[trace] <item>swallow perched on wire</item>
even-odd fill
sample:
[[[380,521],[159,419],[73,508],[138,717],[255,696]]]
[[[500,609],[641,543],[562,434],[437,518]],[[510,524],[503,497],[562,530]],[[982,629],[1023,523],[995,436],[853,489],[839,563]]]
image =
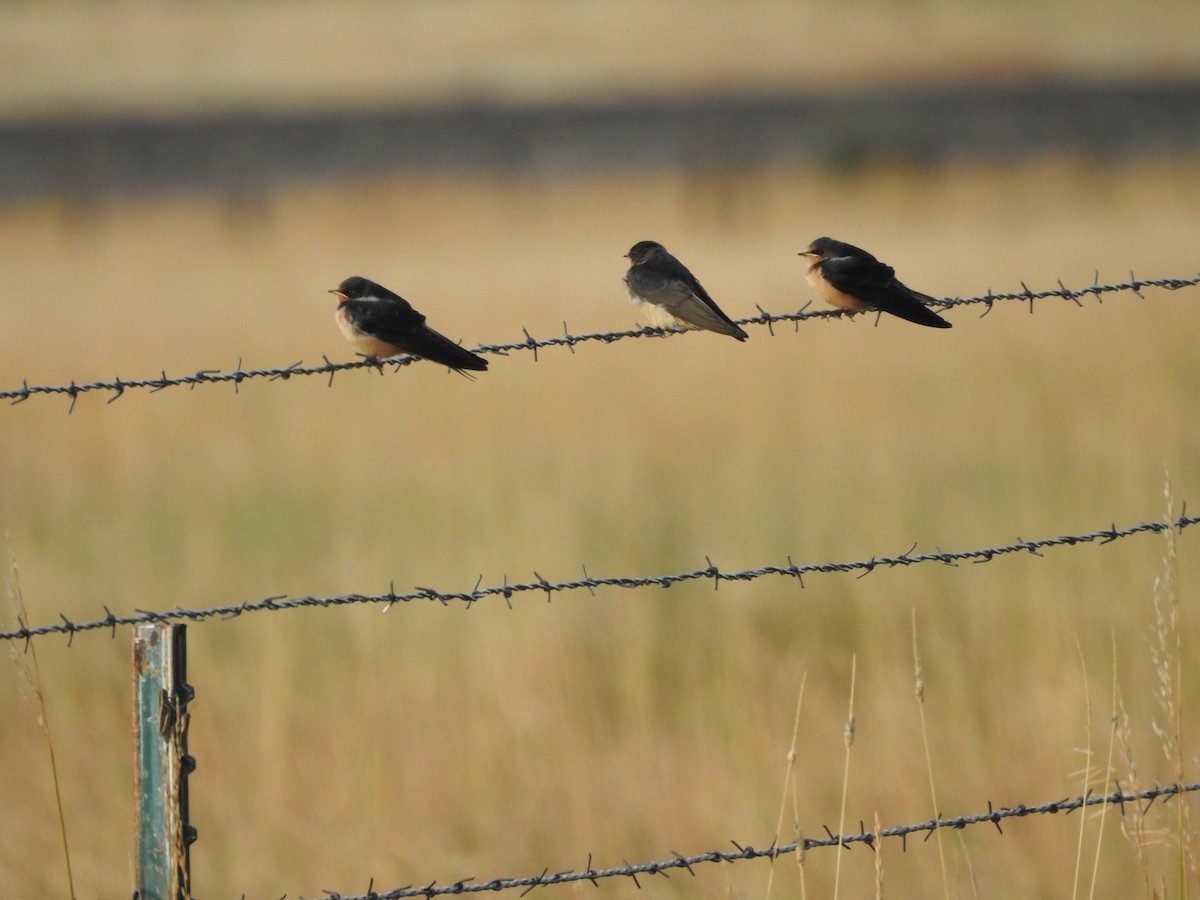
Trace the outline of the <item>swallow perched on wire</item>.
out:
[[[482,371],[488,369],[488,361],[468,351],[426,325],[426,317],[414,309],[405,299],[374,282],[358,275],[344,280],[337,289],[329,291],[340,299],[335,317],[340,330],[359,352],[370,357],[382,359],[406,353],[440,363],[465,374],[464,370]]]
[[[631,264],[624,277],[631,300],[645,308],[652,325],[662,328],[681,326],[691,329],[709,330],[745,341],[749,336],[719,308],[693,274],[660,244],[650,241],[641,241],[633,246],[626,255]]]
[[[875,309],[921,325],[938,328],[951,328],[951,324],[925,305],[925,301],[934,301],[932,297],[912,290],[896,279],[894,270],[863,249],[828,237],[821,237],[811,243],[806,251],[799,254],[809,261],[806,278],[819,297],[833,306],[853,311]]]

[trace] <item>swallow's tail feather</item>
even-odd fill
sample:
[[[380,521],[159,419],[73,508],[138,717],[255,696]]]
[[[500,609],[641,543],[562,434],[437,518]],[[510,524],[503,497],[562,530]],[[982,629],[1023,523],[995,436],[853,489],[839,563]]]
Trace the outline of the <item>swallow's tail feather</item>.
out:
[[[949,328],[953,325],[925,305],[925,301],[935,301],[933,297],[917,292],[905,287],[902,294],[895,292],[889,292],[875,305],[883,311],[914,323],[929,327],[940,328]]]
[[[715,316],[692,316],[688,319],[678,316],[690,328],[705,330],[732,337],[743,342],[748,339],[748,334],[741,328],[731,321],[727,321]]]
[[[712,304],[705,304],[690,294],[686,301],[672,306],[664,304],[665,308],[675,317],[693,328],[702,329],[729,336],[741,341],[748,340],[748,334]]]
[[[952,323],[944,319],[935,312],[919,302],[914,301],[912,305],[905,304],[897,308],[886,310],[894,315],[914,323],[935,328],[952,328]]]
[[[418,331],[409,342],[411,352],[428,360],[445,365],[459,371],[464,370],[485,371],[488,367],[488,361],[457,344],[427,326]]]
[[[743,329],[731,321],[723,323],[724,327],[714,327],[710,328],[715,332],[733,337],[739,341],[746,341],[749,336]]]

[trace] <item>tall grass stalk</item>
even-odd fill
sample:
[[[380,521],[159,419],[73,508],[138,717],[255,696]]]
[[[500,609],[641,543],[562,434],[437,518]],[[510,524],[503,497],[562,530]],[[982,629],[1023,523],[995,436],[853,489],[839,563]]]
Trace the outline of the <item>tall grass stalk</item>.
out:
[[[1081,795],[1086,797],[1089,793],[1091,780],[1093,773],[1092,767],[1093,755],[1091,722],[1092,716],[1090,689],[1085,656],[1078,632],[1074,635],[1076,648],[1080,663],[1085,702],[1085,711],[1084,723],[1086,739]],[[1072,898],[1078,897],[1087,819],[1086,814],[1080,816],[1072,894]]]
[[[967,878],[971,886],[972,891],[971,896],[978,899],[980,895],[979,887],[971,857],[967,849],[963,832],[960,829],[957,833],[961,858],[965,864]],[[956,884],[961,880],[956,870]]]
[[[1112,705],[1109,722],[1109,741],[1104,776],[1101,782],[1101,791],[1107,796],[1107,783],[1114,770],[1113,765],[1119,721],[1117,699],[1118,695],[1116,634],[1114,630],[1110,632],[1112,667]],[[1106,802],[1101,805],[1099,816],[1099,826],[1092,869],[1091,882],[1088,895],[1090,899],[1095,897],[1104,833],[1104,826],[1110,804]]]
[[[1178,557],[1175,530],[1169,526],[1164,532],[1166,543],[1163,560],[1163,572],[1154,585],[1155,626],[1151,652],[1158,680],[1158,699],[1164,722],[1153,721],[1153,728],[1161,743],[1166,758],[1174,763],[1174,776],[1177,784],[1185,784],[1183,740],[1182,663],[1182,615]],[[1188,808],[1188,803],[1175,804],[1175,829],[1177,848],[1177,872],[1180,898],[1187,899],[1189,885],[1188,872],[1194,868]],[[1168,472],[1164,488],[1167,522],[1175,521],[1173,494]]]
[[[882,823],[879,813],[877,811],[874,816],[875,834],[874,848],[875,886],[875,894],[876,900],[883,900],[883,876],[884,872],[883,855],[883,843],[881,839]]]
[[[916,609],[914,606],[911,611],[914,670],[914,693],[918,706],[919,715],[934,820],[940,819],[940,808],[937,800],[936,789],[924,702],[924,679],[917,638],[917,622]],[[942,834],[940,829],[935,829],[934,833],[936,837],[944,895],[948,900],[950,893]]]
[[[795,774],[796,752],[800,718],[807,675],[806,670],[802,674],[798,693],[791,744],[786,759],[787,763],[775,833],[777,843],[781,835],[782,823],[789,793],[792,799],[793,815],[793,832],[797,841],[796,854],[800,877],[802,899],[806,894],[803,873],[803,865],[804,851],[803,840],[798,834],[799,827],[798,800]],[[775,871],[773,856],[765,896],[771,896]]]
[[[47,705],[41,682],[36,650],[36,641],[29,641],[23,652],[18,651],[15,644],[10,644],[9,653],[17,669],[22,697],[33,706],[37,714],[37,721],[45,737],[55,794],[59,830],[62,842],[69,896],[74,900],[75,892],[70,853],[55,751],[49,721]],[[18,622],[28,627],[29,620],[22,596],[16,560],[9,537],[5,534],[9,560],[9,568],[5,581],[5,590]]]
[[[1147,808],[1139,804],[1130,808],[1130,813],[1121,817],[1121,830],[1133,849],[1142,878],[1144,894],[1148,899],[1160,896],[1154,885],[1149,856],[1151,844],[1156,839],[1147,822]],[[1115,730],[1124,759],[1125,771],[1125,782],[1119,786],[1133,794],[1140,790],[1140,768],[1133,747],[1133,733],[1130,714],[1118,685],[1115,695],[1115,701],[1118,714]]]
[[[852,659],[848,714],[844,732],[845,758],[842,790],[839,817],[838,835],[840,842],[844,834],[844,830],[850,766],[851,750],[854,740],[856,728],[856,721],[854,713],[854,699],[856,676],[856,666],[857,654],[853,654]],[[835,899],[839,896],[840,875],[843,853],[839,852],[837,857],[833,895]],[[839,842],[839,851],[842,846]]]

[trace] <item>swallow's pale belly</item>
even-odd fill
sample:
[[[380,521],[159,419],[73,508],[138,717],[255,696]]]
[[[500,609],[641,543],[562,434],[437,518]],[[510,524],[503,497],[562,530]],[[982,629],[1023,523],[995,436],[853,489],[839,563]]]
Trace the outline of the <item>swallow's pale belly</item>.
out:
[[[631,303],[643,310],[651,327],[666,329],[677,328],[684,328],[690,330],[701,330],[701,327],[677,317],[662,305],[646,299],[635,292],[627,276],[623,280],[627,289]]]
[[[360,331],[352,324],[344,308],[339,307],[335,314],[335,320],[342,333],[354,346],[360,353],[380,359],[398,355],[404,351],[392,344]]]
[[[697,326],[678,318],[658,304],[643,299],[630,292],[630,301],[643,310],[647,319],[652,327],[667,329],[681,327],[691,330],[698,330]]]
[[[852,310],[859,310],[864,309],[866,305],[860,300],[833,287],[826,279],[818,266],[811,266],[806,274],[806,278],[812,288],[819,298],[830,305],[843,309]]]

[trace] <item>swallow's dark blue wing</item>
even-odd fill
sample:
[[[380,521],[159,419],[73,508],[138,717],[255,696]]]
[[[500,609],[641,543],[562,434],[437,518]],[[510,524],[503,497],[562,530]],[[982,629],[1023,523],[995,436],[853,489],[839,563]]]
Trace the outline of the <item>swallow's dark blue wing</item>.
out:
[[[383,301],[350,300],[346,302],[347,312],[358,329],[405,352],[457,369],[486,370],[489,364],[486,360],[468,351],[426,325],[426,318],[400,297]]]
[[[632,267],[627,276],[631,287],[645,299],[661,306],[677,318],[692,325],[730,336],[743,341],[749,336],[722,311],[700,283],[685,266],[669,254],[666,259],[657,259],[650,263]]]
[[[387,300],[349,300],[344,304],[347,313],[360,330],[382,340],[398,345],[425,325],[426,318],[400,297]]]
[[[915,323],[931,327],[948,328],[952,325],[927,307],[924,302],[935,299],[912,290],[896,279],[894,269],[872,258],[866,260],[848,256],[828,259],[820,265],[827,281],[837,290],[881,311]]]
[[[887,290],[895,281],[894,269],[872,258],[862,259],[852,256],[842,256],[828,259],[821,263],[821,270],[827,280],[835,289],[859,298],[859,292]]]

